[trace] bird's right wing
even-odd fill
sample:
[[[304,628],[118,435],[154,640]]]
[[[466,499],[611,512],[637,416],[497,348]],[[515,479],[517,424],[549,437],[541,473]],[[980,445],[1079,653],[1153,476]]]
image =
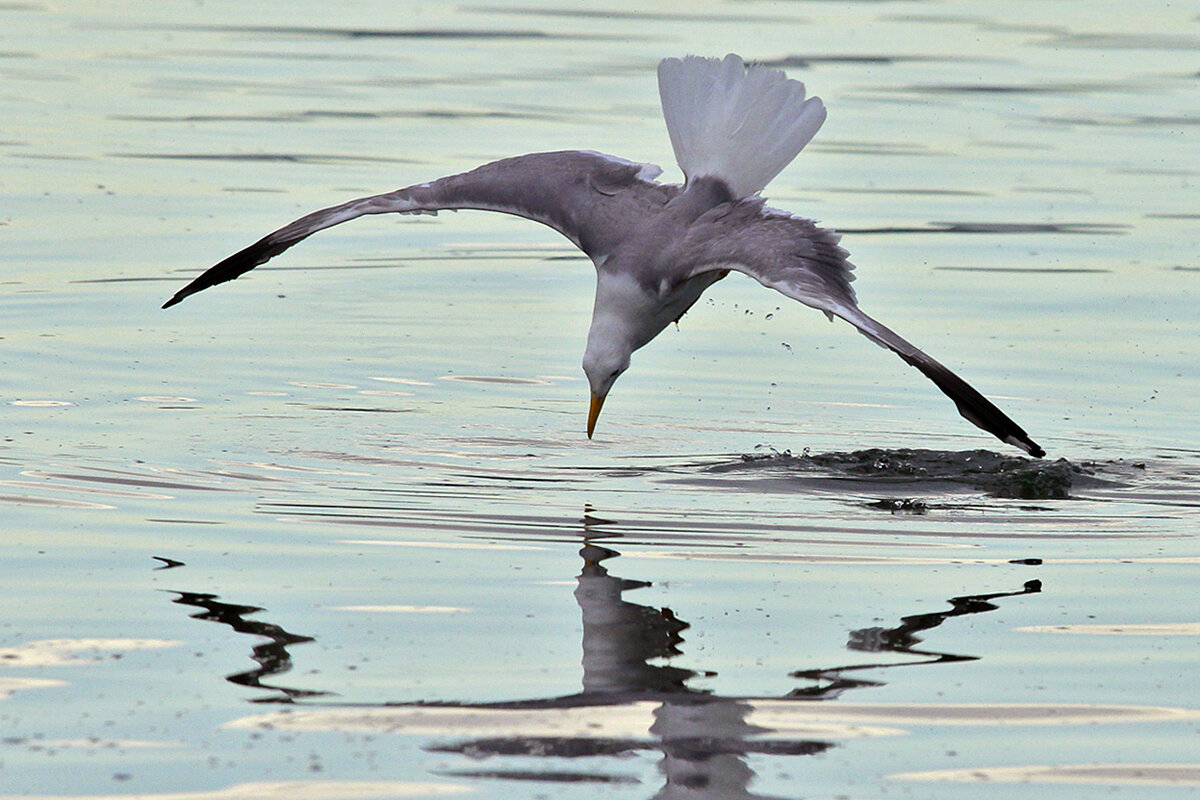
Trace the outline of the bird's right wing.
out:
[[[545,224],[561,233],[593,259],[607,255],[648,212],[660,207],[681,190],[677,185],[659,184],[653,180],[661,171],[658,167],[587,151],[564,151],[524,155],[489,163],[468,172],[382,194],[361,198],[310,213],[275,231],[205,271],[164,304],[165,309],[204,289],[236,278],[321,230],[365,215],[395,213],[406,214],[435,214],[440,210],[474,209],[495,211],[524,217]]]
[[[718,207],[697,220],[685,238],[677,254],[678,261],[691,265],[690,276],[713,270],[739,271],[791,298],[849,322],[873,342],[888,349],[932,380],[956,405],[961,415],[978,427],[1038,458],[1045,455],[1044,450],[1029,438],[1025,431],[972,386],[920,349],[860,310],[851,286],[853,265],[847,260],[848,253],[838,245],[840,236],[809,221],[766,207],[761,200],[751,199]]]

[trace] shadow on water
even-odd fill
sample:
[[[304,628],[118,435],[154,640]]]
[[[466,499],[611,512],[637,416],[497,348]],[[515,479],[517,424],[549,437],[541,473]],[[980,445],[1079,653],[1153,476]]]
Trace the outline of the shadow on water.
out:
[[[664,784],[653,797],[721,798],[727,800],[766,798],[748,788],[756,775],[748,759],[753,756],[800,756],[817,754],[837,746],[837,739],[865,735],[889,735],[890,731],[851,724],[821,725],[789,717],[786,711],[840,698],[849,689],[884,686],[885,681],[847,678],[848,672],[972,661],[979,657],[917,648],[922,634],[954,618],[996,610],[996,600],[1040,592],[1040,581],[1027,581],[1020,590],[951,598],[949,611],[903,616],[893,628],[867,627],[849,632],[848,651],[902,654],[918,658],[884,664],[877,658],[861,663],[797,670],[789,674],[804,684],[781,696],[724,696],[690,685],[694,679],[712,678],[715,673],[660,662],[683,656],[689,624],[671,609],[630,602],[625,594],[654,584],[613,574],[606,565],[621,554],[588,538],[578,553],[583,563],[572,594],[582,620],[582,691],[569,695],[477,703],[451,702],[436,697],[416,702],[372,704],[302,702],[313,694],[263,685],[259,678],[290,669],[289,645],[310,641],[269,624],[248,622],[244,616],[262,609],[220,603],[211,595],[181,593],[176,602],[206,609],[194,618],[224,622],[239,631],[269,637],[271,643],[255,647],[253,656],[264,669],[226,677],[233,683],[283,692],[293,708],[286,714],[239,721],[234,727],[260,726],[272,729],[296,725],[308,730],[353,730],[434,735],[426,751],[464,755],[472,759],[527,759],[490,768],[438,769],[437,774],[451,777],[547,783],[637,783],[635,776],[605,773],[592,762],[576,770],[543,759],[619,759],[638,754],[657,753]]]

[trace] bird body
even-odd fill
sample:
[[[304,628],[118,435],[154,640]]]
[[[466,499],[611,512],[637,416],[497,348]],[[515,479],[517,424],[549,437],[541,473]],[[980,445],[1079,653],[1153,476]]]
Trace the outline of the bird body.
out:
[[[164,309],[205,288],[238,277],[318,231],[368,214],[435,214],[441,210],[476,209],[513,214],[540,222],[563,234],[593,260],[597,275],[595,302],[583,363],[592,394],[586,433],[591,437],[603,402],[635,352],[688,311],[706,289],[732,271],[741,272],[795,300],[842,319],[925,374],[953,400],[966,420],[1039,458],[1044,452],[1019,426],[958,376],[859,309],[851,284],[853,268],[837,234],[810,221],[769,207],[757,193],[805,147],[826,117],[820,98],[806,98],[803,83],[788,79],[781,71],[746,65],[734,54],[722,60],[698,58],[666,59],[659,65],[659,83],[664,115],[677,160],[687,179],[683,185],[657,183],[658,167],[590,151],[538,153],[502,159],[467,172],[330,207],[306,215],[210,268],[168,300]]]

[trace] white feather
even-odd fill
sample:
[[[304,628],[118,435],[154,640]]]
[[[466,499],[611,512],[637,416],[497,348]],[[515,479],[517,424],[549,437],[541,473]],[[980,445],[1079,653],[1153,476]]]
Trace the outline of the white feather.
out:
[[[692,56],[664,59],[658,66],[659,89],[664,116],[676,158],[689,182],[703,176],[717,177],[727,183],[739,199],[761,191],[803,149],[824,122],[827,112],[818,97],[806,98],[804,83],[787,78],[782,71],[754,65],[746,66],[740,57],[731,53],[722,60]]]

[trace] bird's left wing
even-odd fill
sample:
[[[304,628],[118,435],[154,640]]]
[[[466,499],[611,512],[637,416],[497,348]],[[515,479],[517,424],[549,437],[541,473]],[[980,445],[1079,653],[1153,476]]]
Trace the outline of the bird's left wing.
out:
[[[859,310],[851,284],[853,266],[847,259],[848,253],[838,245],[840,236],[809,221],[766,207],[760,199],[753,198],[717,207],[697,220],[684,239],[675,258],[691,266],[690,275],[716,270],[740,271],[791,298],[849,322],[870,340],[888,349],[932,380],[956,405],[961,415],[978,427],[1038,458],[1045,455],[1044,450],[1029,438],[1026,432],[990,401],[953,372],[885,326]]]
[[[394,213],[405,214],[435,214],[440,210],[474,209],[496,211],[524,217],[545,224],[561,233],[593,259],[607,255],[646,214],[666,203],[681,187],[656,183],[653,179],[662,171],[658,167],[587,151],[562,151],[518,156],[486,164],[471,171],[322,209],[304,216],[270,234],[205,271],[164,304],[165,309],[204,289],[236,278],[281,253],[316,232],[365,215]]]

